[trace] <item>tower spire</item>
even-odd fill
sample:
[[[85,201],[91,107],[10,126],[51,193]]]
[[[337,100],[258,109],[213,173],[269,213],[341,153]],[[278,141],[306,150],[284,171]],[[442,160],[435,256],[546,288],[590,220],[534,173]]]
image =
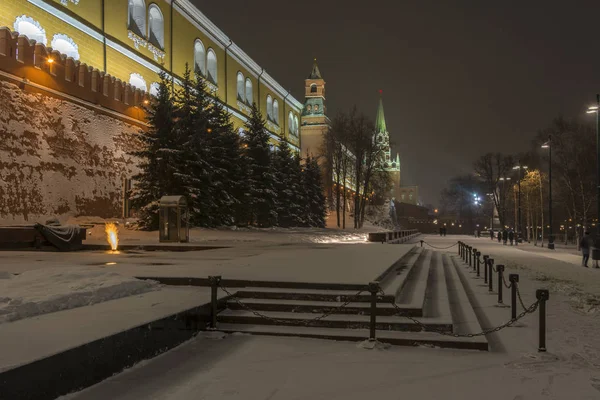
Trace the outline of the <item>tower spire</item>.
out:
[[[383,104],[382,96],[383,90],[379,90],[380,97],[376,120],[376,129],[377,133],[382,133],[387,132],[386,122],[385,120]]]
[[[311,73],[308,78],[309,79],[323,79],[320,72],[319,68],[317,64],[317,60],[318,59],[314,58],[313,67]]]

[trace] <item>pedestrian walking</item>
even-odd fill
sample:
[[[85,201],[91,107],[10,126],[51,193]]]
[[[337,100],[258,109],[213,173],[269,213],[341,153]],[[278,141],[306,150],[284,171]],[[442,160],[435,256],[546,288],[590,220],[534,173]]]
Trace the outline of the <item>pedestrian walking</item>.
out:
[[[502,238],[502,232],[500,231],[497,232],[497,237],[498,243],[500,243]]]
[[[593,240],[588,231],[586,231],[583,237],[580,242],[580,246],[582,253],[582,266],[586,267],[587,269],[591,250],[593,246]]]
[[[510,240],[510,244],[512,247],[514,240],[514,231],[511,229],[508,234],[509,242]]]
[[[508,233],[506,229],[504,229],[502,233],[502,238],[504,246],[505,245],[507,244],[508,237]]]
[[[493,242],[494,238],[494,232],[491,228],[490,230],[490,238]]]

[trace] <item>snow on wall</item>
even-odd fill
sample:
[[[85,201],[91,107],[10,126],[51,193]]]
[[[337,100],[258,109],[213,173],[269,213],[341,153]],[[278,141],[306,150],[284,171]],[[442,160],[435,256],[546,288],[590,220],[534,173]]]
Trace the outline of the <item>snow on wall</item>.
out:
[[[25,92],[13,83],[0,81],[0,224],[13,224],[43,222],[48,218],[55,216],[61,219],[72,216],[87,215],[108,218],[121,216],[122,198],[122,178],[129,178],[137,172],[137,159],[125,153],[136,146],[135,134],[140,133],[140,128],[104,114],[67,101],[44,95]]]

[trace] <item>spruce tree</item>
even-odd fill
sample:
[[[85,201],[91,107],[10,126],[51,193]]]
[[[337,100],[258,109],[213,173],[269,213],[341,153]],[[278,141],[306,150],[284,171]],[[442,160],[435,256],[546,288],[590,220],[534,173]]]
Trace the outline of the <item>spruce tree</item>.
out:
[[[306,212],[308,208],[308,199],[307,194],[304,190],[304,175],[301,156],[297,153],[293,156],[293,161],[291,167],[291,179],[296,189],[294,189],[294,199],[291,205],[291,213],[294,220],[294,226],[308,226],[309,223]]]
[[[304,191],[307,199],[306,203],[306,212],[309,225],[313,227],[325,227],[326,209],[325,198],[320,167],[318,164],[317,160],[309,155],[307,155],[303,173]]]
[[[133,177],[135,183],[131,195],[131,203],[133,208],[137,209],[139,225],[140,229],[153,230],[158,229],[159,218],[158,213],[160,198],[165,195],[175,194],[177,190],[177,182],[173,178],[178,171],[175,159],[178,149],[174,126],[174,116],[175,110],[172,100],[170,88],[171,83],[165,73],[161,71],[157,96],[151,102],[146,111],[149,128],[139,136],[141,143],[140,149],[130,153],[140,159],[140,172]]]
[[[297,175],[294,169],[296,160],[287,142],[281,139],[278,147],[278,151],[273,155],[273,167],[275,180],[276,200],[276,210],[278,218],[278,225],[284,227],[298,226],[298,221],[301,217],[302,213],[296,198],[298,194],[302,192],[301,181],[301,177]]]
[[[262,117],[255,104],[253,104],[252,113],[245,126],[244,139],[246,166],[248,172],[247,181],[247,186],[248,194],[247,199],[249,207],[249,222],[260,227],[269,227],[274,225],[277,220],[277,214],[275,208],[276,193],[274,189],[274,179],[272,167],[272,157],[269,142],[269,134],[265,127],[265,122]]]

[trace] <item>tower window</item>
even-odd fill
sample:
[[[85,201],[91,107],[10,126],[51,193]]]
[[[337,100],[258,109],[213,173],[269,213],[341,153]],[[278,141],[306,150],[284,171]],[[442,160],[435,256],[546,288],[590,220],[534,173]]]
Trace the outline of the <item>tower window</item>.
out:
[[[317,93],[317,85],[315,84],[311,84],[310,88],[310,92],[313,93]]]
[[[202,76],[206,76],[206,67],[205,52],[205,48],[202,42],[198,38],[194,44],[194,58],[195,72],[202,75]]]
[[[217,78],[218,78],[217,63],[217,58],[215,53],[214,50],[210,49],[208,50],[207,61],[207,77],[209,81],[216,85],[218,81]]]
[[[128,29],[132,31],[141,37],[145,37],[146,25],[146,18],[145,11],[146,9],[144,0],[129,0],[128,7]]]
[[[149,21],[148,38],[149,42],[163,50],[164,48],[164,19],[162,13],[159,8],[156,4],[152,4],[149,8]]]

